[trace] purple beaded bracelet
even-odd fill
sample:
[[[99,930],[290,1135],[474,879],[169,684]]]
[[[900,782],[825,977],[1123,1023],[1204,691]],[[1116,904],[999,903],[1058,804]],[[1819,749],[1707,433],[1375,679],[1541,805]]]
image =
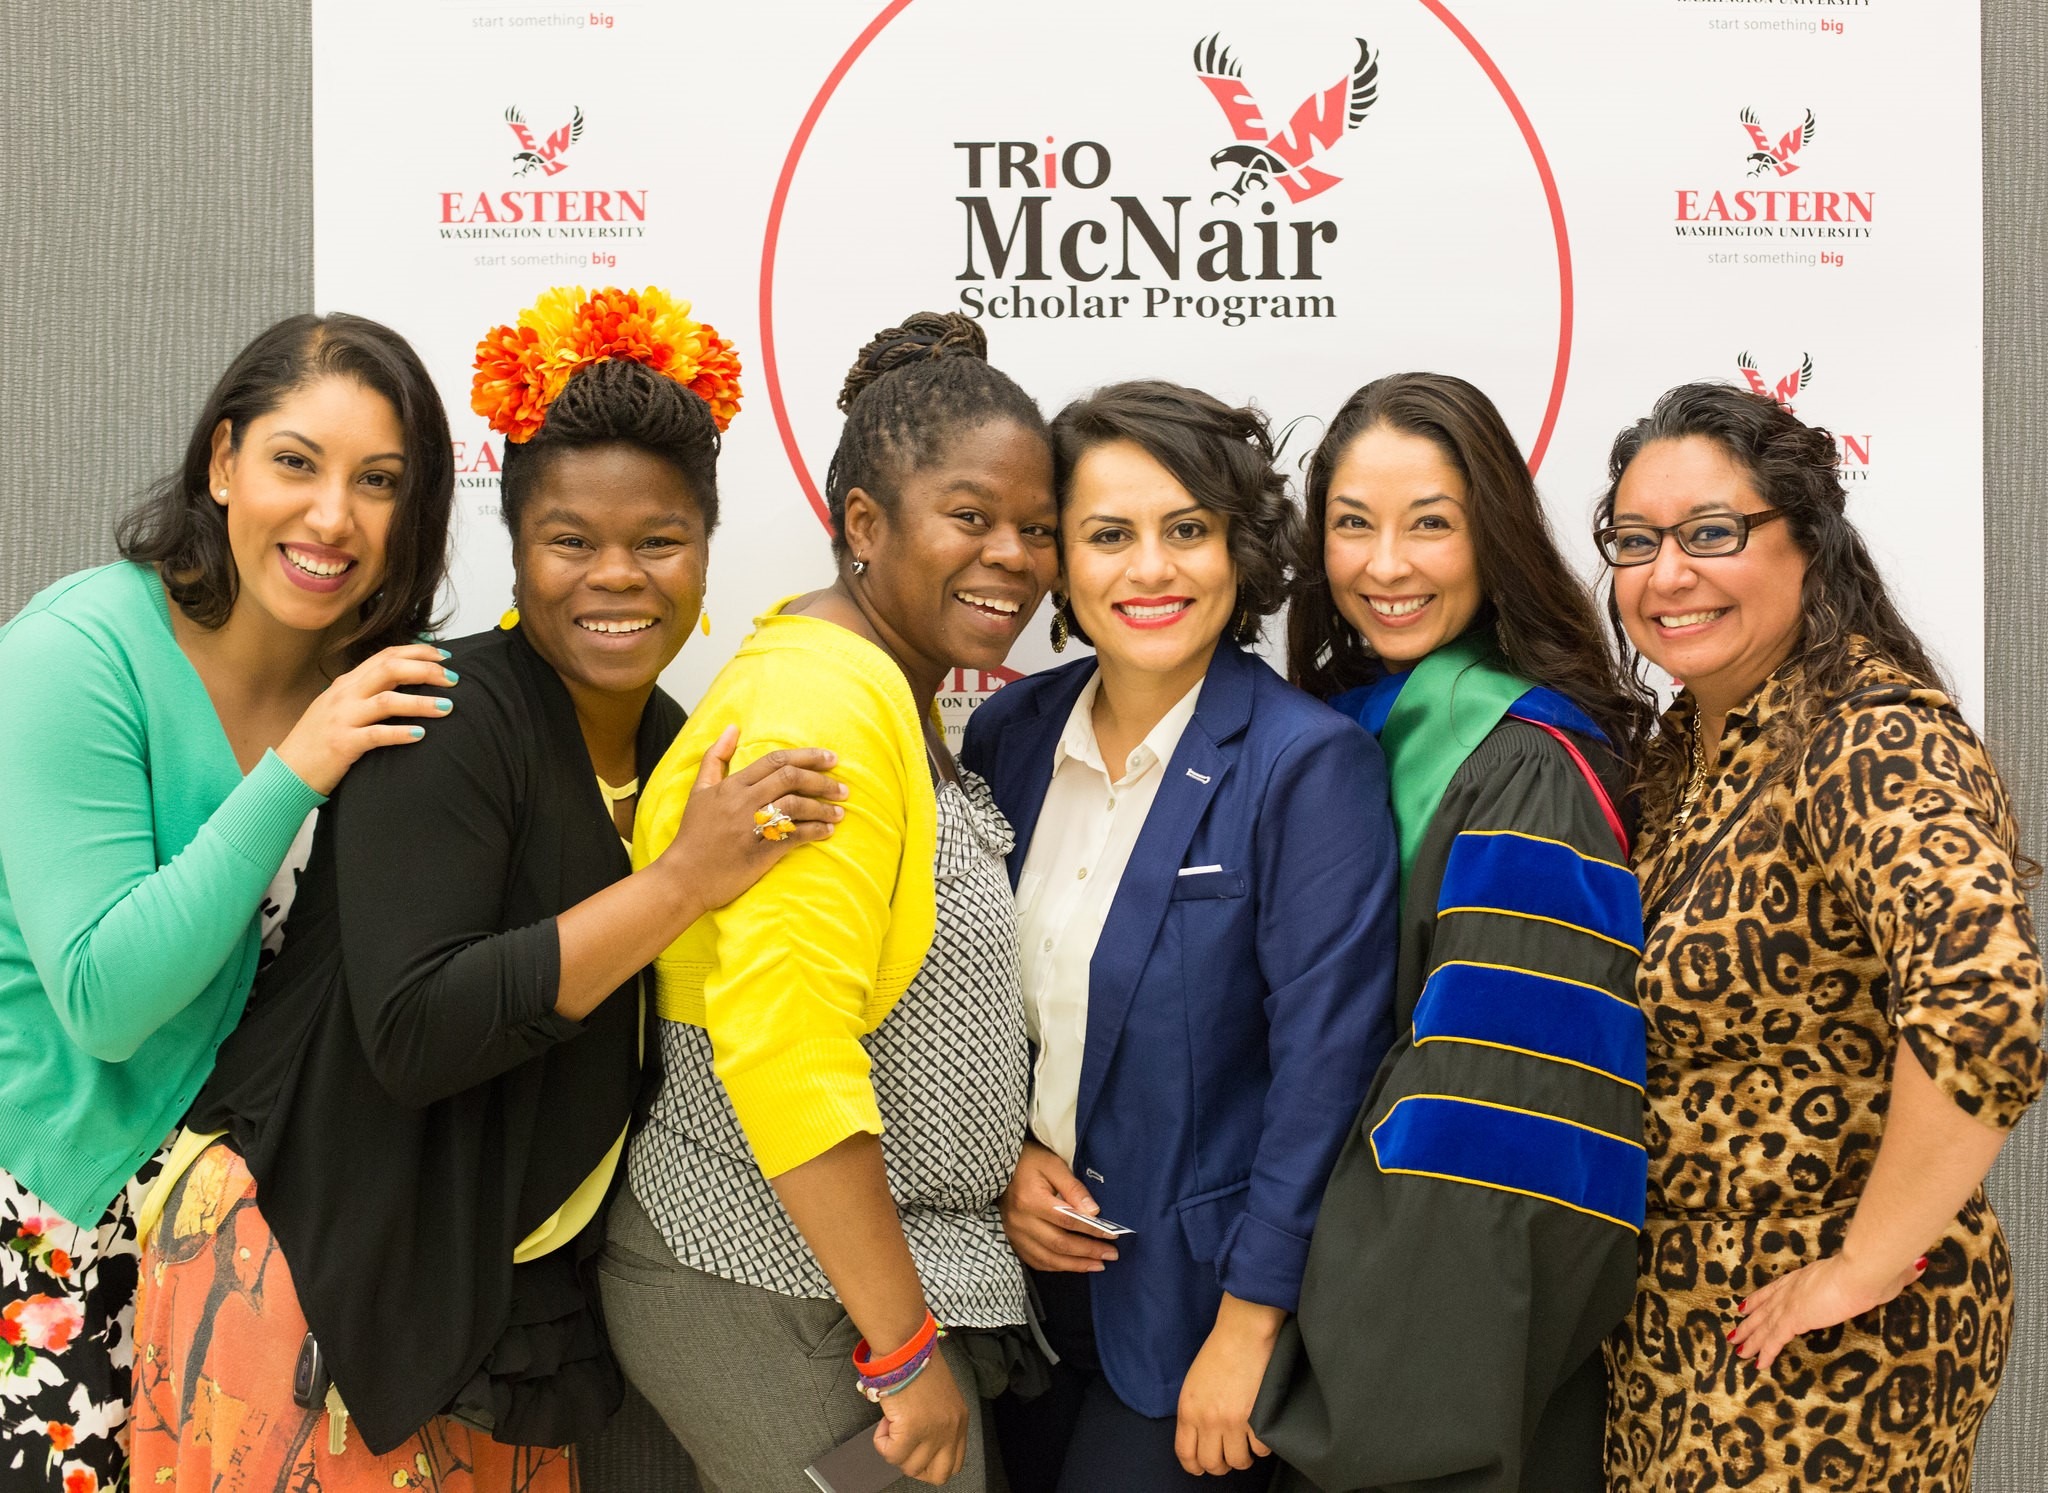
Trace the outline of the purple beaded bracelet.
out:
[[[862,1394],[872,1402],[900,1391],[924,1371],[937,1349],[937,1340],[946,1336],[946,1329],[941,1325],[919,1352],[903,1365],[884,1374],[857,1376],[857,1386]]]

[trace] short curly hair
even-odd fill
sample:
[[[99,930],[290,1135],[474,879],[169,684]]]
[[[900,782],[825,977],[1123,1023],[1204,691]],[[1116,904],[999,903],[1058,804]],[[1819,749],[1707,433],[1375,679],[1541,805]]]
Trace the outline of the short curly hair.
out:
[[[500,479],[501,517],[517,545],[522,511],[557,453],[616,444],[630,445],[668,463],[681,477],[689,494],[698,502],[707,535],[716,527],[719,511],[716,465],[723,441],[708,403],[693,391],[634,359],[614,358],[577,368],[548,406],[542,427],[526,442],[506,442]]]
[[[1135,380],[1103,387],[1067,405],[1052,422],[1056,491],[1063,514],[1077,465],[1092,448],[1119,441],[1132,442],[1161,464],[1202,508],[1227,518],[1226,540],[1239,585],[1234,640],[1248,646],[1259,638],[1261,621],[1279,611],[1289,598],[1289,559],[1297,550],[1300,516],[1275,465],[1275,449],[1265,416],[1254,407],[1234,407],[1205,392],[1161,380]],[[1067,628],[1084,643],[1092,643],[1067,609]]]

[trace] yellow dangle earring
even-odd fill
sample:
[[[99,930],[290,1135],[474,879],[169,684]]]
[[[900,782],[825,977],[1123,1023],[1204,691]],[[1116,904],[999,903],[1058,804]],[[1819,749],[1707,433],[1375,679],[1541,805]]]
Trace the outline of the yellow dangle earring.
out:
[[[498,622],[498,630],[511,631],[519,625],[520,617],[515,595],[512,603],[501,616]]]
[[[708,607],[700,604],[700,629],[702,634],[707,637],[711,635],[712,627]]]

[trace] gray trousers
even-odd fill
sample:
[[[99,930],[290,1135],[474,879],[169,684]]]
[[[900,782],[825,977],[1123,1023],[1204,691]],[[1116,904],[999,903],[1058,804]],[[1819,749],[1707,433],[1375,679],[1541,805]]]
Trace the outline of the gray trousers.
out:
[[[680,1264],[626,1187],[614,1201],[599,1269],[609,1336],[627,1376],[654,1407],[694,1464],[695,1488],[710,1493],[817,1493],[803,1469],[845,1439],[879,1422],[879,1411],[857,1391],[850,1359],[860,1335],[837,1301],[795,1298],[703,1273]],[[939,1346],[970,1408],[970,1433],[963,1466],[943,1487],[951,1493],[989,1493],[987,1408],[976,1392],[974,1370],[958,1340],[948,1338]],[[921,1493],[934,1486],[904,1478],[891,1485],[891,1493]]]

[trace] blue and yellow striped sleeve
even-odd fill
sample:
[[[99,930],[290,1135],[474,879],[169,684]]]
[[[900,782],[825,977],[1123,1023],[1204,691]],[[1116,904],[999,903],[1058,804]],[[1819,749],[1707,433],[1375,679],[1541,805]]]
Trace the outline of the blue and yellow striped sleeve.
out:
[[[1410,1066],[1443,1073],[1442,1092],[1406,1095],[1389,1108],[1371,1133],[1374,1156],[1382,1171],[1492,1189],[1560,1206],[1634,1231],[1643,1221],[1648,1162],[1640,1139],[1640,1099],[1645,1079],[1647,1029],[1633,992],[1633,967],[1643,942],[1638,887],[1611,835],[1586,847],[1527,828],[1480,823],[1459,829],[1450,839],[1436,895],[1431,969],[1413,1011]],[[1541,802],[1514,805],[1522,825],[1555,817]],[[1542,1064],[1572,1071],[1548,1076]]]
[[[1427,1486],[1439,1479],[1475,1493],[1510,1493],[1523,1486],[1523,1459],[1532,1444],[1552,1445],[1551,1406],[1579,1404],[1563,1386],[1598,1370],[1597,1348],[1632,1300],[1648,1179],[1643,1135],[1647,1029],[1634,995],[1643,931],[1636,883],[1596,798],[1563,749],[1533,728],[1508,721],[1491,734],[1454,777],[1418,850],[1405,895],[1397,1041],[1326,1188],[1295,1320],[1283,1332],[1252,1420],[1262,1439],[1321,1487]],[[1598,1394],[1580,1435],[1587,1467],[1598,1465]]]

